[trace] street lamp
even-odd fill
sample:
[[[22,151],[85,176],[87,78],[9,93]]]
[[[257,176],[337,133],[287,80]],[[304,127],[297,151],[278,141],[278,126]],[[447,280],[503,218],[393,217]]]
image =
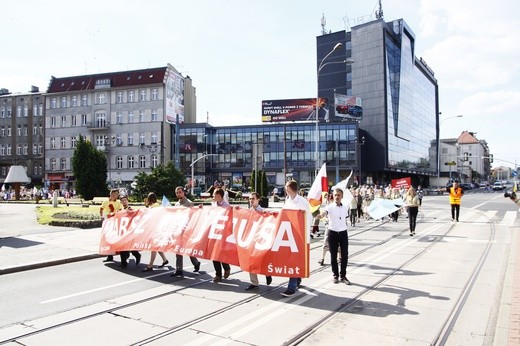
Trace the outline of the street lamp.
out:
[[[319,76],[320,72],[328,63],[324,65],[325,60],[335,51],[341,49],[344,45],[341,43],[337,43],[331,51],[321,60],[317,70],[317,96],[316,100],[315,119],[315,147],[316,175],[318,174],[320,167],[318,145],[319,147],[319,131],[318,127],[319,119],[319,110],[320,104],[319,99],[320,101],[319,94]],[[335,63],[344,63],[343,61]]]
[[[365,140],[366,140],[364,136],[362,136],[359,142],[357,137],[355,138],[355,142],[358,144],[356,149],[360,148],[357,150],[359,153],[359,173],[360,177],[359,186],[363,185],[362,184],[363,179],[362,178],[362,168],[361,163],[362,157],[361,150],[361,146],[365,144]]]
[[[464,116],[461,114],[453,116],[452,116],[439,120],[439,136],[437,142],[437,169],[438,173],[437,178],[440,178],[440,155],[441,157],[440,148],[440,128],[442,123],[446,120],[456,118],[460,118]],[[439,112],[439,117],[442,113],[443,112]],[[451,171],[451,167],[450,165],[450,169]]]
[[[193,197],[194,191],[194,166],[196,162],[206,157],[211,156],[218,156],[218,154],[205,154],[198,158],[191,162],[193,163],[190,164],[191,170],[191,194]]]

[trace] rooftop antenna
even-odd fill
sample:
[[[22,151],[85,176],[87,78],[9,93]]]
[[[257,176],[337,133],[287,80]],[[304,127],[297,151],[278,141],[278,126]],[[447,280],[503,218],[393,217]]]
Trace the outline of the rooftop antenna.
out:
[[[379,0],[379,8],[380,9],[376,10],[375,15],[377,19],[383,19],[382,1],[383,0]]]
[[[326,19],[323,13],[322,14],[321,23],[322,31],[322,35],[326,35],[327,33],[325,27],[326,23]]]

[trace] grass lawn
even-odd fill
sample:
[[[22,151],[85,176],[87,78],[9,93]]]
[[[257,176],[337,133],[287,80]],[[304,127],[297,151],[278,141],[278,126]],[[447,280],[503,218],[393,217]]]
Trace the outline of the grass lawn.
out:
[[[41,205],[37,207],[37,219],[40,224],[48,224],[54,220],[99,220],[99,206],[92,206],[87,208],[80,206],[72,206],[58,205],[57,209],[51,205]]]

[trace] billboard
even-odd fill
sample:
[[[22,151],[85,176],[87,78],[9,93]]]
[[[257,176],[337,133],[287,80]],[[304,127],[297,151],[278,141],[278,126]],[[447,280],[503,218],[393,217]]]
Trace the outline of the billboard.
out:
[[[184,78],[177,72],[173,69],[168,68],[166,72],[166,80],[165,111],[166,121],[172,124],[176,123],[176,115],[179,114],[179,123],[184,123]]]
[[[316,121],[316,115],[315,111],[317,98],[306,98],[304,99],[267,100],[262,101],[262,122],[272,122],[295,121]],[[320,121],[328,120],[329,115],[328,102],[328,98],[319,98],[318,102],[320,106],[318,116]]]
[[[335,117],[355,119],[361,120],[363,114],[362,103],[362,99],[357,97],[352,96],[348,96],[340,94],[334,94],[335,100]]]

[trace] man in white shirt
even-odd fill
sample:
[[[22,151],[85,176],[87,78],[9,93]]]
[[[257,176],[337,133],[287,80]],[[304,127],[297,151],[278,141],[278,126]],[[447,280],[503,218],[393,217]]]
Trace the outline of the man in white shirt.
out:
[[[310,241],[310,234],[309,229],[312,223],[312,215],[309,202],[303,197],[298,194],[298,186],[296,181],[292,180],[287,182],[285,186],[286,192],[286,197],[284,205],[282,209],[300,210],[304,210],[306,219],[304,232],[306,232],[307,238],[306,242],[309,243]],[[286,297],[290,297],[294,295],[298,286],[299,286],[301,282],[301,278],[290,278],[287,289],[287,290],[281,294]],[[307,247],[302,250],[306,251]]]
[[[341,276],[341,281],[349,285],[352,283],[346,278],[346,271],[348,256],[348,236],[347,229],[348,207],[342,204],[343,192],[341,189],[337,188],[333,192],[334,202],[327,205],[321,213],[316,217],[320,219],[328,215],[328,230],[329,234],[328,238],[329,244],[329,249],[331,256],[331,266],[334,277],[334,283],[340,283],[339,279]],[[339,246],[341,250],[341,259],[340,270],[338,270],[337,256],[338,248]]]

